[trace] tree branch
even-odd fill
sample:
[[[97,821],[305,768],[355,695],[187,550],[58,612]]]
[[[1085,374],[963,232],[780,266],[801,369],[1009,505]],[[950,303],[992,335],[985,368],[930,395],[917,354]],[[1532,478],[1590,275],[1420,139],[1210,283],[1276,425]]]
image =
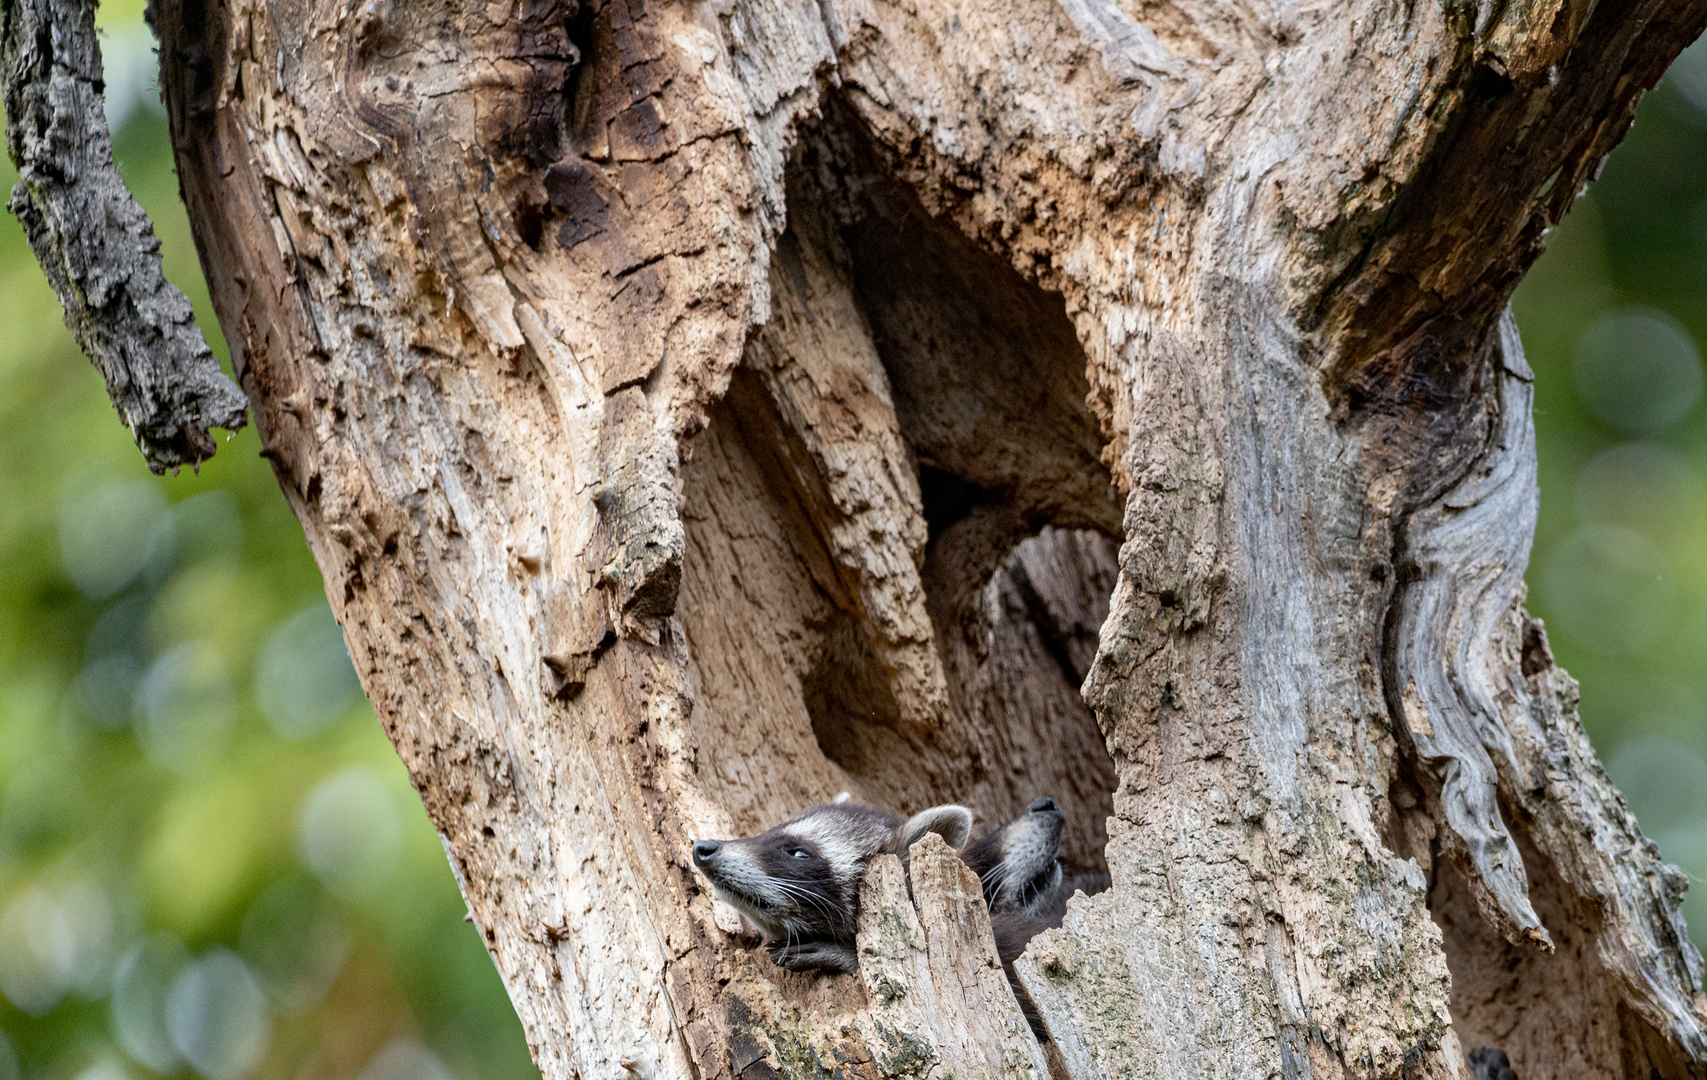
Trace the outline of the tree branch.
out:
[[[109,395],[153,472],[201,463],[216,452],[209,428],[239,429],[246,421],[246,399],[224,374],[194,322],[189,300],[164,277],[154,229],[114,167],[104,109],[104,79],[94,23],[95,3],[76,0],[9,0],[0,7],[0,84],[6,104],[6,149],[22,175],[7,206],[23,223],[29,242],[62,303],[66,323],[106,381]]]

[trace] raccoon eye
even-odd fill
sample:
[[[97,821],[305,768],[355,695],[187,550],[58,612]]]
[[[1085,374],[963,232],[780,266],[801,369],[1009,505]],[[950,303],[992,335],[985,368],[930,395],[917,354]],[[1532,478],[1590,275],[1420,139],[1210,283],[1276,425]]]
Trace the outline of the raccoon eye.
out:
[[[810,858],[811,854],[806,848],[795,848],[789,850],[788,853],[792,858],[803,860]]]

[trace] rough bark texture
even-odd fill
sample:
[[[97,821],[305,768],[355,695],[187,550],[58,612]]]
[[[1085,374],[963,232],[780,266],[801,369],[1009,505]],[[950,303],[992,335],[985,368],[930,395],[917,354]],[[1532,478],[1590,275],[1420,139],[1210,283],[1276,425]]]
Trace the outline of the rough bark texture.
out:
[[[1049,1068],[999,964],[979,880],[935,834],[913,847],[906,875],[896,855],[880,856],[869,873],[861,897],[859,976],[871,1004],[859,1032],[880,1076],[1047,1077]]]
[[[547,1078],[828,1076],[1457,1077],[1467,1049],[1497,1045],[1523,1078],[1707,1076],[1700,964],[1677,913],[1682,876],[1660,862],[1598,767],[1520,589],[1535,501],[1527,367],[1502,309],[1510,289],[1671,57],[1707,23],[1707,0],[1273,4],[1240,0],[593,0],[155,1],[181,176],[219,309],[283,487],[303,522],[368,690],[439,828]],[[935,852],[914,868],[911,909],[889,862],[868,879],[861,978],[799,976],[770,967],[690,871],[690,839],[750,832],[842,789],[896,810],[964,800],[993,823],[1043,793],[1068,810],[1068,861],[1113,875],[1018,965],[1054,1036],[1047,1059],[1009,1020],[965,885]]]
[[[154,229],[115,169],[104,111],[104,82],[92,0],[7,0],[0,4],[0,93],[5,103],[7,152],[21,174],[9,201],[62,304],[67,326],[106,380],[109,395],[153,472],[198,465],[216,452],[210,428],[239,429],[246,421],[246,400],[221,370],[194,321],[188,299],[164,278]]]

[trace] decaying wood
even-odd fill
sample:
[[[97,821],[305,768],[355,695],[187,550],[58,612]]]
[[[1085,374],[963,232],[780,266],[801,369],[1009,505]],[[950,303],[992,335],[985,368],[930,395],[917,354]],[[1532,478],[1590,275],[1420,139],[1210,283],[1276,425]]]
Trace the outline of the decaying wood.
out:
[[[897,856],[880,856],[868,873],[861,897],[859,974],[871,1005],[861,1033],[879,1076],[1046,1077],[1049,1069],[999,964],[978,879],[934,833],[913,847],[906,874]]]
[[[158,242],[150,222],[114,168],[104,106],[102,64],[94,21],[95,3],[82,0],[8,0],[0,6],[0,95],[5,103],[7,152],[21,175],[9,202],[62,305],[67,326],[103,376],[113,403],[153,472],[201,463],[216,452],[210,428],[238,429],[246,422],[246,403],[240,390],[223,373],[193,320],[190,302],[162,273]]]
[[[1446,822],[1445,849],[1476,872],[1437,884],[1436,918],[1447,912],[1462,936],[1447,949],[1454,975],[1453,1012],[1461,1029],[1477,1030],[1477,1045],[1514,1041],[1551,1048],[1549,1065],[1563,1075],[1617,1075],[1651,1059],[1662,1075],[1682,1075],[1707,1054],[1707,1033],[1690,999],[1704,972],[1676,907],[1686,886],[1681,870],[1660,862],[1602,771],[1574,714],[1575,686],[1553,666],[1541,626],[1522,612],[1522,571],[1537,512],[1530,382],[1510,316],[1500,324],[1487,450],[1455,484],[1409,522],[1402,551],[1416,567],[1394,612],[1386,683],[1420,768],[1431,820]],[[1534,972],[1518,983],[1547,1003],[1518,1011],[1498,1004],[1509,993],[1511,968]],[[1554,964],[1540,962],[1528,939],[1555,951],[1548,927],[1568,935]],[[1476,925],[1460,907],[1467,887],[1486,926]],[[1648,1032],[1669,1029],[1682,1054],[1663,1048]],[[1549,867],[1558,878],[1525,881],[1526,868]],[[1520,831],[1516,841],[1505,828],[1502,805]],[[1429,862],[1427,842],[1416,842],[1410,852]],[[1620,1003],[1602,1013],[1595,1000]],[[1553,908],[1544,920],[1536,905]],[[1489,940],[1492,929],[1509,941]]]
[[[1682,879],[1658,859],[1595,764],[1565,678],[1520,602],[1535,499],[1526,368],[1502,310],[1513,285],[1671,57],[1707,23],[1707,0],[1313,5],[1213,0],[681,0],[371,0],[156,0],[179,168],[218,307],[280,480],[305,528],[368,690],[440,830],[547,1078],[1039,1073],[1035,1052],[986,1026],[965,1046],[948,1035],[970,1001],[997,997],[971,903],[939,859],[911,928],[892,864],[868,881],[867,942],[889,941],[859,978],[790,974],[770,966],[689,869],[692,838],[747,833],[844,789],[899,811],[959,799],[994,823],[1040,793],[1069,809],[1068,861],[1112,874],[1113,889],[1079,900],[1018,966],[1051,1030],[1055,1071],[1077,1077],[1462,1077],[1465,1051],[1497,1045],[1523,1078],[1705,1076],[1700,963],[1676,914]]]

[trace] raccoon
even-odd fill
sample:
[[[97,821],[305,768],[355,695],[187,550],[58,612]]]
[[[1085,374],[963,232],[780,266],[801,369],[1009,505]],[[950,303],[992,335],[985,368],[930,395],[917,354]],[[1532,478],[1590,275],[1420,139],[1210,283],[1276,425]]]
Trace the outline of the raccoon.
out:
[[[992,915],[1008,912],[1035,916],[1062,883],[1062,869],[1057,860],[1065,818],[1053,799],[1041,796],[1030,803],[1025,812],[965,848],[960,856],[980,878],[987,905]]]
[[[1091,896],[1108,888],[1111,881],[1105,871],[1082,871],[1067,876],[1057,860],[1065,817],[1053,800],[1042,796],[1031,803],[1024,813],[966,847],[961,856],[979,876],[989,910],[998,957],[1028,1024],[1040,1042],[1050,1041],[1031,998],[1017,977],[1013,964],[1037,933],[1062,925],[1068,899],[1081,889]]]
[[[872,859],[885,852],[905,856],[912,845],[930,831],[940,834],[955,850],[964,846],[971,832],[972,814],[966,807],[950,804],[932,807],[904,821],[891,814],[852,804],[844,798],[814,806],[754,837],[725,841],[703,840],[694,843],[691,857],[718,897],[735,907],[761,934],[772,962],[791,971],[857,972],[858,963],[855,945],[861,880]]]
[[[1466,1059],[1475,1080],[1518,1080],[1507,1056],[1502,1050],[1490,1048],[1482,1048],[1469,1053]]]

